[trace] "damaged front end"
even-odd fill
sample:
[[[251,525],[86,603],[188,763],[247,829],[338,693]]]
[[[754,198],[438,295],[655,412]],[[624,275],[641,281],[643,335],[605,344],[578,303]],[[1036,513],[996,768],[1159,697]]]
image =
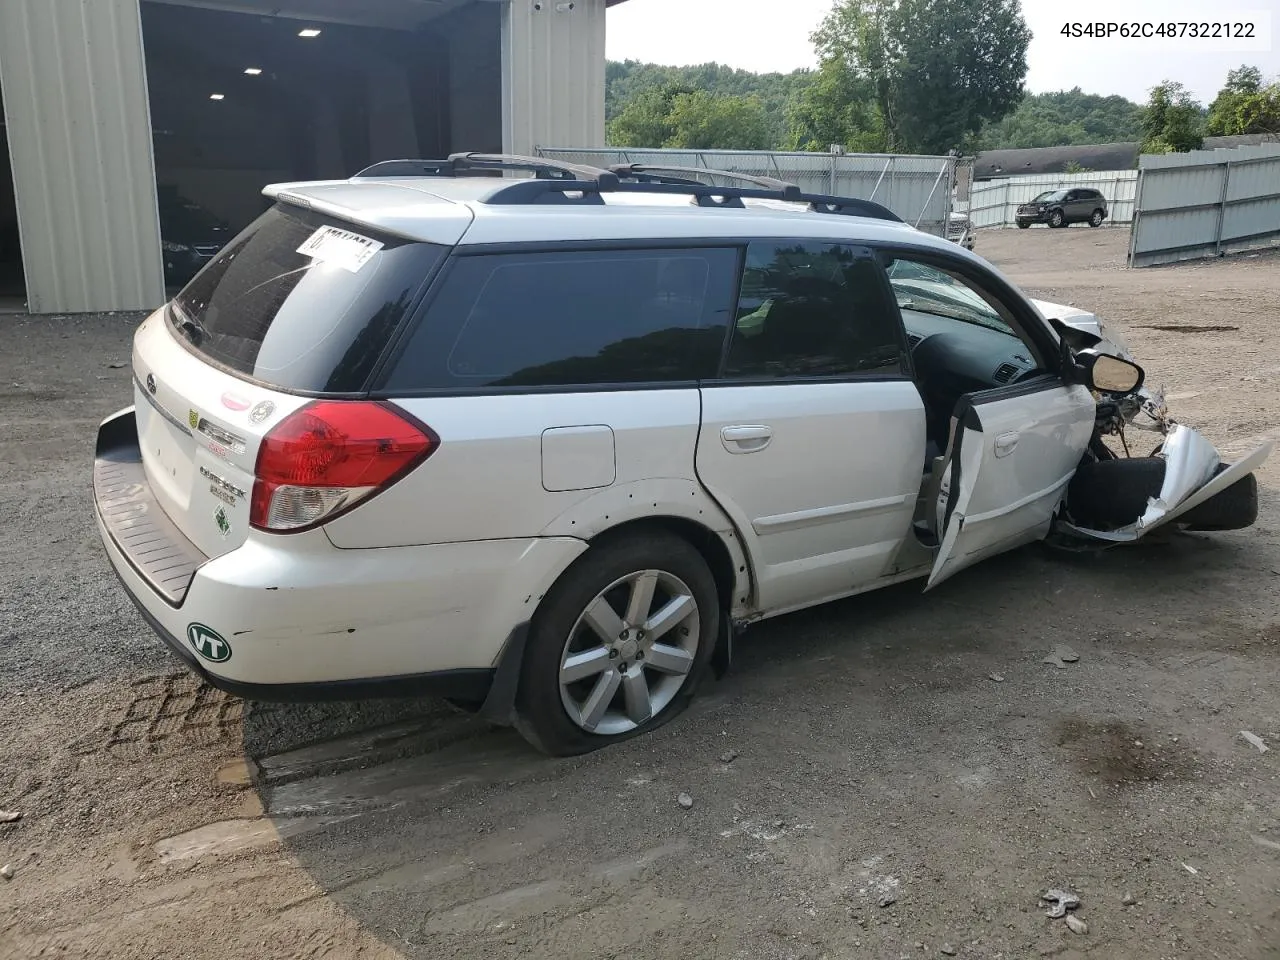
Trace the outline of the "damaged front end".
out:
[[[1259,509],[1255,471],[1268,457],[1273,445],[1266,442],[1235,463],[1224,463],[1215,445],[1192,427],[1178,423],[1169,413],[1162,391],[1143,386],[1124,395],[1097,394],[1098,418],[1089,450],[1074,476],[1055,524],[1054,539],[1060,546],[1111,545],[1133,542],[1163,525],[1174,524],[1185,529],[1219,531],[1246,528],[1254,523]],[[1093,314],[1062,305],[1033,301],[1072,352],[1090,351],[1136,362],[1124,340]],[[1149,454],[1133,456],[1130,429],[1158,434],[1157,444]]]

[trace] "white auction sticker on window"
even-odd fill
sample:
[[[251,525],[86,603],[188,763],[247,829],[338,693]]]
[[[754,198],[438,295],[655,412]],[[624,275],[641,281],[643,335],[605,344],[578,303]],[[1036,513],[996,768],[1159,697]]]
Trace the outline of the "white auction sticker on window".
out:
[[[296,251],[315,260],[333,264],[355,274],[385,245],[381,242],[347,231],[330,226],[324,226],[317,229]]]

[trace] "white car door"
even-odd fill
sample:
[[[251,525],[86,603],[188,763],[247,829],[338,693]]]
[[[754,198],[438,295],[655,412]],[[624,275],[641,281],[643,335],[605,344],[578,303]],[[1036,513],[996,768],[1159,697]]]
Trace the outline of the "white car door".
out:
[[[1096,401],[1087,387],[1067,384],[1057,373],[1056,340],[1042,317],[1002,279],[977,265],[945,254],[887,250],[882,256],[909,335],[920,340],[915,352],[917,382],[937,425],[939,416],[952,415],[932,525],[940,543],[926,590],[983,559],[1044,537],[1090,440],[1096,419]]]
[[[887,574],[903,540],[909,536],[925,460],[925,419],[922,401],[905,367],[905,336],[883,275],[868,249],[845,245],[790,240],[750,244],[736,321],[719,379],[702,385],[702,422],[695,464],[700,481],[737,524],[752,562],[758,609],[773,614],[851,593]]]
[[[964,397],[958,406],[937,507],[940,545],[926,589],[932,588],[956,573],[984,559],[1044,537],[1089,442],[1096,418],[1096,401],[1084,385],[1065,386],[1056,376],[1047,375],[1027,382]]]

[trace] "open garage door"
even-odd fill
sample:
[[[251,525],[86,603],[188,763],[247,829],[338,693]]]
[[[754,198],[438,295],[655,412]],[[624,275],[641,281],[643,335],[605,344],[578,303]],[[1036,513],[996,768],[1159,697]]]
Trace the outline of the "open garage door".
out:
[[[17,210],[9,148],[7,127],[4,120],[3,92],[0,88],[0,314],[25,311],[25,288]]]
[[[142,12],[166,286],[180,286],[266,206],[260,188],[275,181],[345,178],[374,162],[394,158],[444,156],[456,150],[502,150],[501,51],[501,3],[460,1],[382,0],[357,4],[336,0],[299,0],[290,4],[249,0],[146,0]]]

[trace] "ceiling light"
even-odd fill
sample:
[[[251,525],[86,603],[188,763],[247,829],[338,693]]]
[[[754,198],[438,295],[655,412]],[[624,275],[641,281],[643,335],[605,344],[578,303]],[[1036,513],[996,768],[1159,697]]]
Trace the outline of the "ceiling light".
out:
[[[226,98],[223,93],[211,93],[209,99],[216,101],[220,101]]]
[[[305,28],[299,31],[298,36],[302,38],[313,38],[319,36],[322,30],[315,28]]]
[[[261,68],[253,67],[249,67],[244,70],[244,74],[252,76],[258,76],[263,72]]]

